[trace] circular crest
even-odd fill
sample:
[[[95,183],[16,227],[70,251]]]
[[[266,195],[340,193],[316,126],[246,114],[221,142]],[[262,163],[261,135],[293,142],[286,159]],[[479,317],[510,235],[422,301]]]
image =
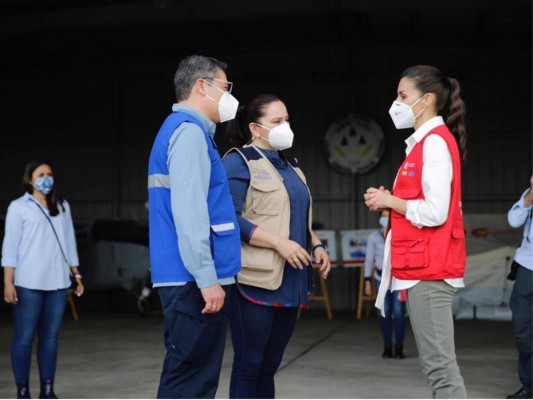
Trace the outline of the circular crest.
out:
[[[355,174],[363,174],[370,171],[377,165],[384,153],[384,134],[382,130],[375,120],[368,116],[354,113],[349,113],[332,122],[327,129],[324,139],[326,159],[332,167],[341,172]]]

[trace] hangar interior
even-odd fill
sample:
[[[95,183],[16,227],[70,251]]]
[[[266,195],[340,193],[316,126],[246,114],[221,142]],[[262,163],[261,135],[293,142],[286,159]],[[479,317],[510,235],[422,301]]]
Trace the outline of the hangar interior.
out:
[[[259,1],[255,0],[4,0],[0,6],[0,42],[4,53],[0,65],[2,151],[0,160],[3,176],[0,198],[0,216],[5,214],[9,202],[22,194],[20,182],[25,163],[37,157],[52,161],[60,191],[71,204],[73,216],[80,224],[97,219],[146,221],[147,165],[150,148],[159,127],[174,101],[172,79],[180,58],[193,53],[213,56],[229,63],[228,77],[235,84],[233,93],[242,104],[256,94],[268,92],[280,96],[287,105],[296,139],[290,153],[297,157],[309,183],[313,197],[314,220],[327,230],[377,228],[377,216],[367,211],[362,196],[367,187],[379,185],[390,187],[404,154],[405,131],[396,131],[388,114],[400,74],[408,65],[433,64],[460,81],[466,106],[469,159],[463,171],[463,201],[465,214],[504,214],[528,185],[532,170],[532,6],[530,0],[449,0],[445,2],[378,0],[366,1],[332,0]],[[352,113],[372,119],[384,135],[382,155],[368,171],[351,174],[328,162],[326,134],[330,128]],[[328,281],[333,308],[354,309],[358,276],[352,269],[337,268]],[[223,124],[219,125],[216,138],[222,153],[226,148]]]

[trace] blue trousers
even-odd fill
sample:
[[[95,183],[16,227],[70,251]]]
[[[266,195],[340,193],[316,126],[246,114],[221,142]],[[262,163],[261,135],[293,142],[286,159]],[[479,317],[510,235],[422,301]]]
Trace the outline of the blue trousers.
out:
[[[234,351],[234,356],[231,374],[229,398],[275,398],[274,376],[281,363],[285,349],[294,330],[297,318],[298,308],[294,307],[280,308],[261,305],[250,302],[241,295],[236,286],[232,291],[230,306],[230,322],[232,342]]]
[[[38,335],[38,344],[37,355],[39,371],[41,381],[54,380],[56,369],[58,342],[58,335],[63,316],[67,298],[67,289],[47,291],[28,289],[16,286],[18,301],[12,308],[14,332],[11,353],[12,367],[16,384],[21,385],[29,383],[30,368],[32,353],[32,345],[36,332]]]
[[[533,272],[519,265],[517,272],[516,279],[511,296],[510,303],[512,314],[512,324],[519,355],[518,366],[519,377],[522,385],[531,391],[533,389],[532,384],[532,344],[533,340],[532,329],[532,317],[533,313],[532,302],[533,302],[532,291]]]
[[[402,303],[399,299],[399,292],[395,291],[393,292],[387,291],[384,301],[384,309],[385,317],[380,317],[380,322],[383,341],[385,347],[392,347],[392,342],[393,330],[394,332],[396,346],[403,346],[405,331],[405,303]],[[375,280],[376,293],[378,291],[381,281],[376,279]]]
[[[159,287],[158,290],[164,315],[165,331],[164,337],[166,352],[161,375],[157,398],[214,398],[217,390],[224,351],[227,328],[227,314],[229,298],[228,291],[233,285],[223,286],[226,292],[226,297],[223,308],[217,313],[211,314],[200,314],[205,306],[205,302],[195,282],[190,282],[183,286]]]

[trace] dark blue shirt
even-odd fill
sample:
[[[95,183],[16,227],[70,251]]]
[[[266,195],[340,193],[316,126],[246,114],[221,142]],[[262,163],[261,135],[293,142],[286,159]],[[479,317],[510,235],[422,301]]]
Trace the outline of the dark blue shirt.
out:
[[[296,242],[305,249],[309,250],[310,237],[309,232],[309,215],[310,199],[307,187],[281,153],[275,150],[261,150],[277,170],[282,178],[290,199],[290,220],[289,239]],[[311,289],[312,267],[310,266],[302,270],[296,269],[285,262],[283,280],[281,286],[274,291],[242,284],[238,285],[241,292],[248,300],[260,304],[282,307],[293,307],[306,306],[308,302],[308,294]],[[250,181],[250,174],[247,164],[239,153],[231,152],[224,157],[223,164],[226,170],[234,205],[241,230],[241,240],[248,243],[253,233],[255,225],[241,216]]]

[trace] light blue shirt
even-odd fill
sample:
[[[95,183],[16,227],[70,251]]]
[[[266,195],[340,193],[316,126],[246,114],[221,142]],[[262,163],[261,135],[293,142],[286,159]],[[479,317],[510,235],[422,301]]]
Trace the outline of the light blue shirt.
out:
[[[533,225],[532,220],[533,204],[526,208],[524,198],[530,189],[527,189],[522,195],[520,199],[512,206],[508,213],[508,221],[511,227],[517,228],[524,225],[523,238],[520,247],[517,248],[514,259],[518,263],[529,270],[533,270]]]
[[[176,229],[180,234],[178,243],[180,254],[186,269],[194,278],[199,288],[209,287],[217,283],[223,285],[235,283],[234,277],[226,278],[218,280],[211,252],[210,241],[210,233],[211,227],[207,203],[208,192],[211,172],[211,163],[204,134],[200,127],[192,123],[185,122],[176,129],[170,138],[168,150],[168,165],[171,193],[171,207]],[[182,111],[188,113],[198,119],[212,138],[214,137],[216,125],[204,115],[193,109],[182,104],[174,104],[172,108],[173,112]],[[180,286],[188,282],[171,282],[173,283],[154,284],[154,287],[163,286]]]
[[[70,285],[69,268],[79,265],[74,229],[69,205],[67,201],[63,202],[64,211],[58,204],[59,214],[53,217],[49,215],[48,210],[41,206],[51,220],[57,234],[67,261],[68,265],[66,263],[51,225],[37,204],[39,202],[31,195],[26,192],[23,196],[11,202],[8,208],[5,223],[5,232],[2,249],[1,267],[14,267],[14,284],[23,288],[42,290],[54,290],[68,288]]]

